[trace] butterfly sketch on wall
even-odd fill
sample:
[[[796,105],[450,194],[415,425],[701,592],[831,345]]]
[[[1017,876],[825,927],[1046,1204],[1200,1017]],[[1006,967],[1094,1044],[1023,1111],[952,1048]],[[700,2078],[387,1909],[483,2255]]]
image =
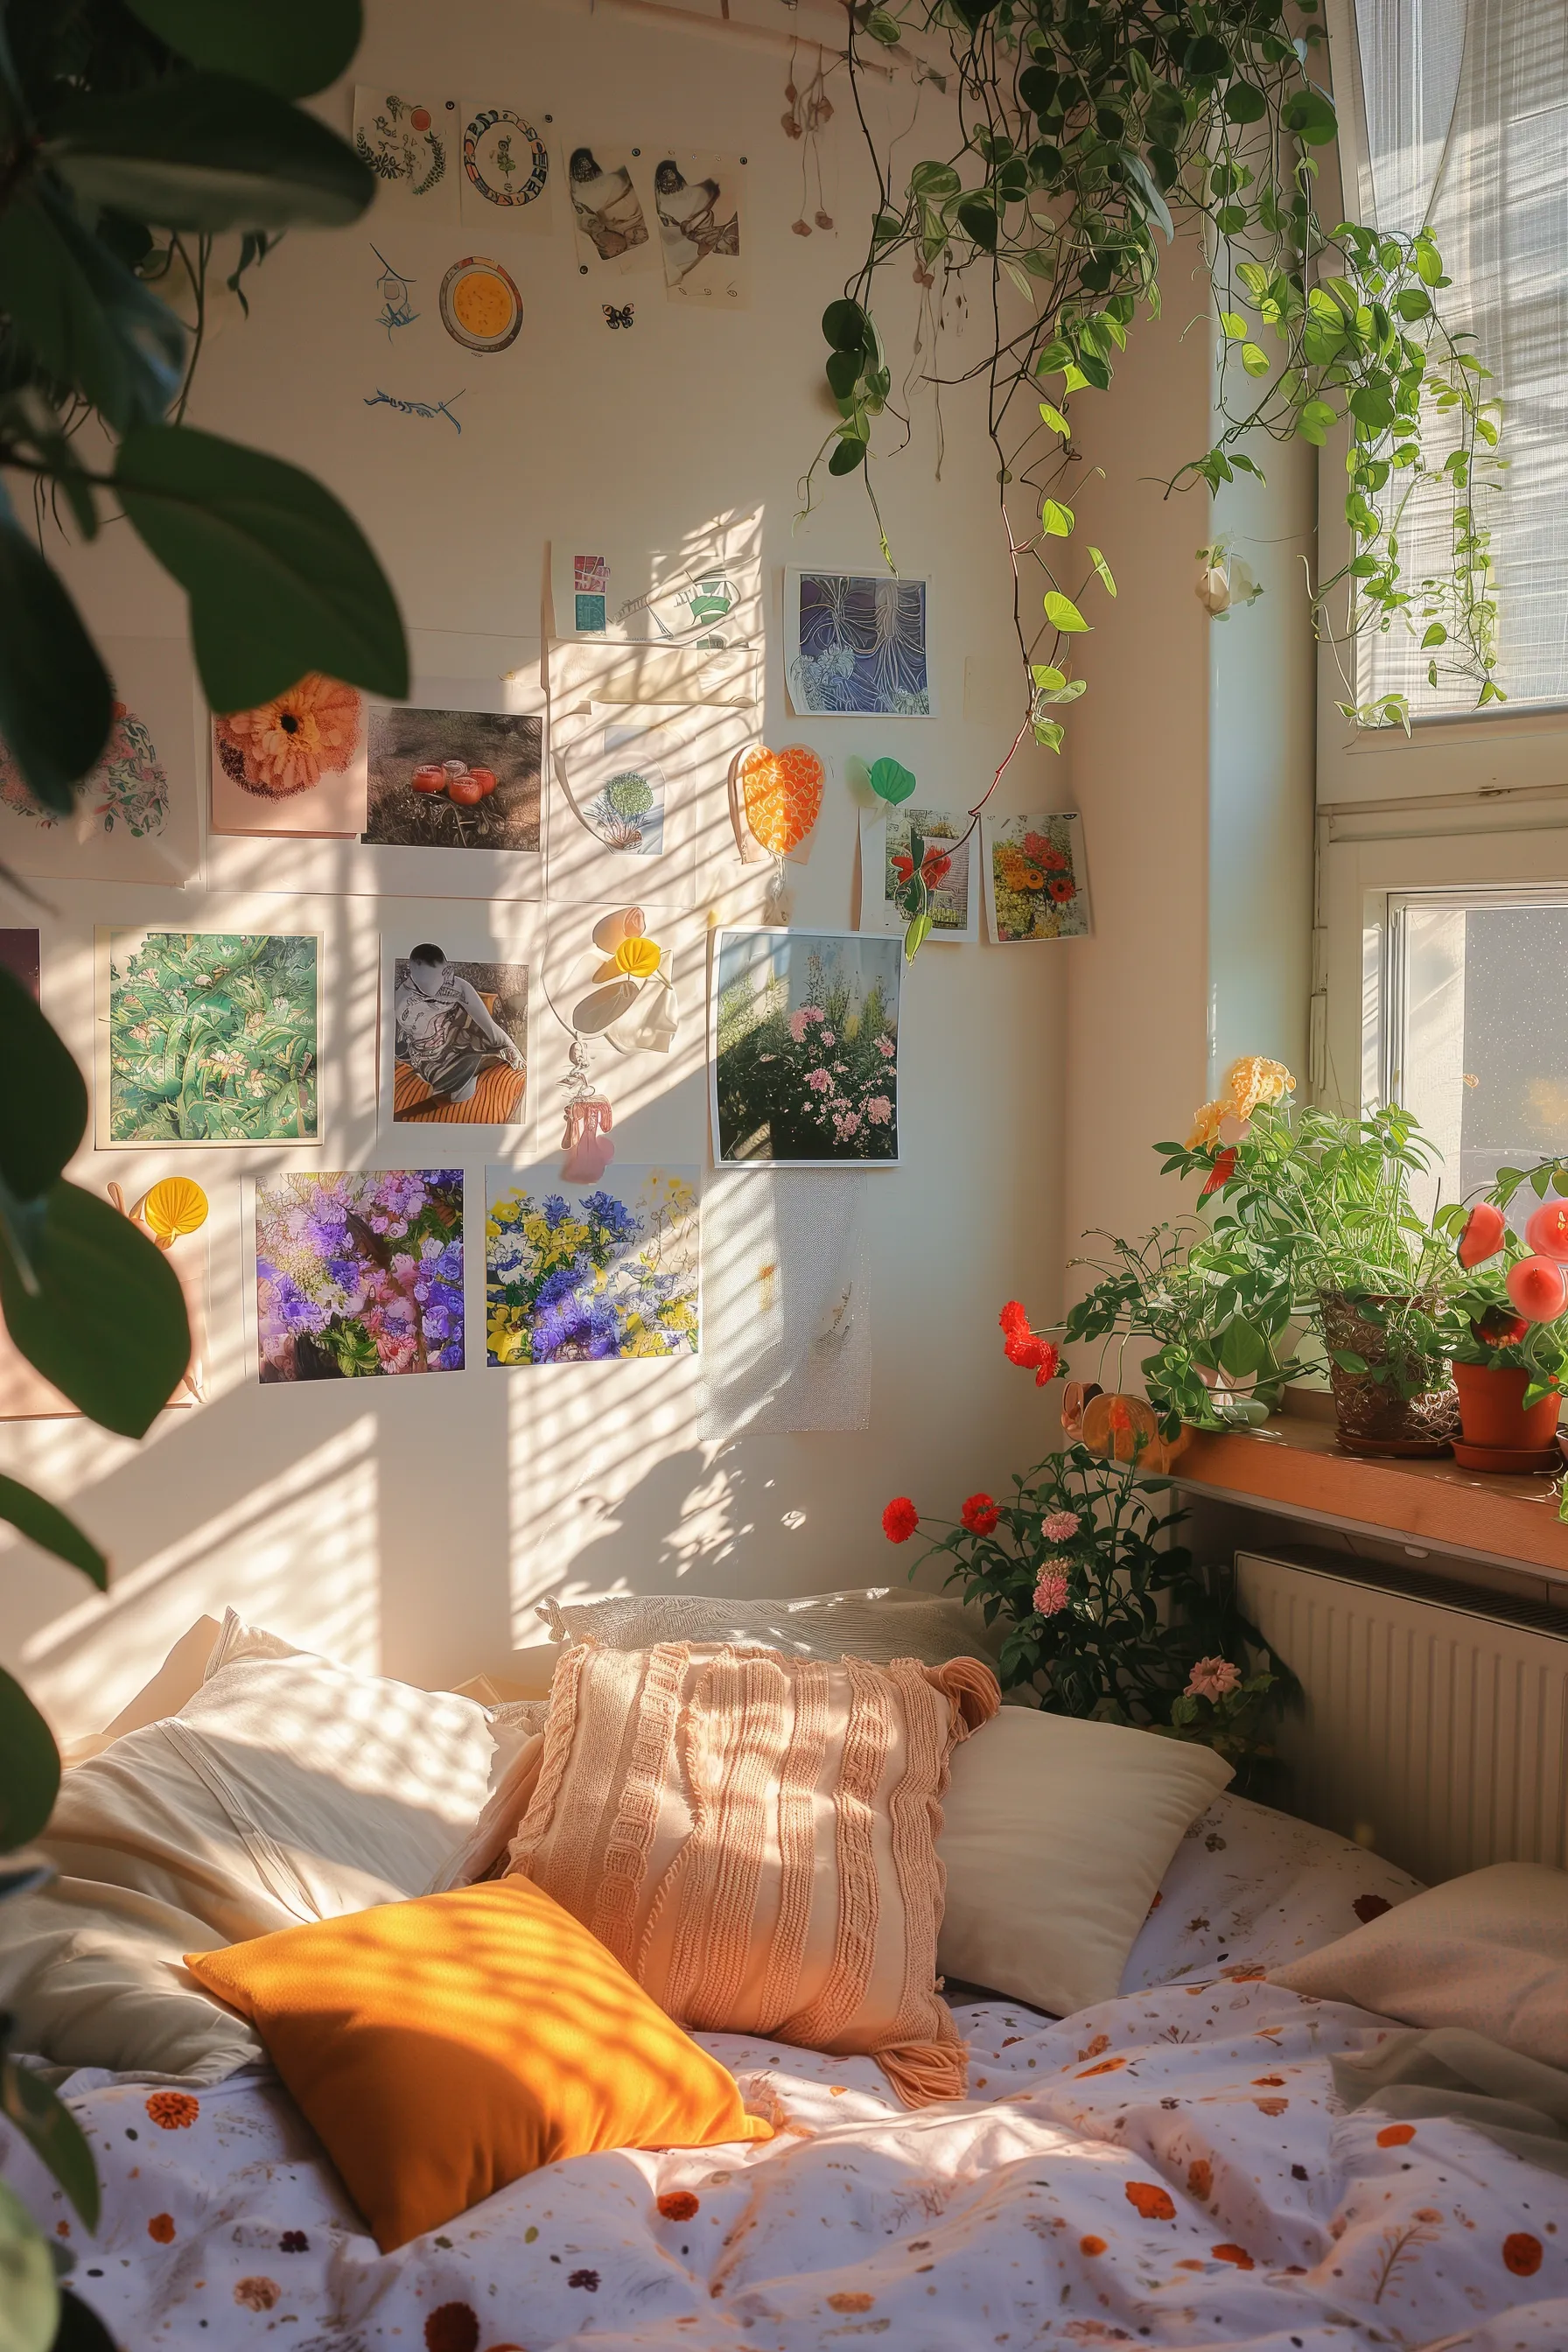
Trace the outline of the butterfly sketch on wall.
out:
[[[619,307],[607,303],[601,305],[607,326],[613,330],[632,328],[635,322],[635,304],[629,301]]]

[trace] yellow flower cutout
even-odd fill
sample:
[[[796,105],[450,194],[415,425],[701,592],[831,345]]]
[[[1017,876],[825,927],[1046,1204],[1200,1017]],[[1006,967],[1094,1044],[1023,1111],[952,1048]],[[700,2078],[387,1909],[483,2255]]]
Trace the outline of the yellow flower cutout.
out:
[[[203,1189],[191,1179],[181,1177],[163,1180],[150,1189],[141,1206],[140,1216],[162,1248],[167,1249],[174,1239],[198,1230],[208,1216],[208,1200]]]
[[[658,943],[645,937],[633,937],[623,940],[616,949],[613,960],[616,970],[631,978],[647,979],[658,972],[661,960],[661,950]]]
[[[1296,1080],[1284,1065],[1261,1055],[1240,1056],[1225,1073],[1223,1096],[1200,1107],[1186,1141],[1189,1150],[1209,1145],[1216,1139],[1221,1124],[1228,1118],[1245,1123],[1258,1108],[1273,1105],[1295,1090]]]

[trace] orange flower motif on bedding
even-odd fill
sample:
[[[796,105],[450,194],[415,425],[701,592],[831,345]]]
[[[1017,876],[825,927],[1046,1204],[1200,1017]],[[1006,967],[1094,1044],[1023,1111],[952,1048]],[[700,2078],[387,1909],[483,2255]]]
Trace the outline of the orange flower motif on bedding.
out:
[[[1127,2063],[1124,2057],[1118,2056],[1105,2060],[1099,2063],[1084,2069],[1076,2078],[1080,2080],[1105,2074],[1122,2068]]]
[[[1199,2202],[1207,2202],[1213,2194],[1213,2175],[1211,2163],[1207,2159],[1197,2158],[1189,2165],[1186,2181],[1186,2193]]]
[[[226,773],[244,789],[262,797],[282,799],[314,787],[324,773],[345,770],[353,759],[360,733],[363,701],[356,688],[311,672],[286,692],[254,709],[216,719],[219,759]]]
[[[150,2095],[145,2102],[145,2111],[150,2120],[161,2129],[168,2131],[190,2127],[196,2120],[200,2112],[199,2100],[188,2095],[173,2091],[160,2091]]]
[[[1248,2271],[1255,2268],[1254,2260],[1247,2251],[1238,2245],[1228,2242],[1221,2242],[1211,2249],[1214,2259],[1231,2263],[1239,2269]]]
[[[237,2305],[258,2313],[271,2309],[279,2299],[280,2290],[276,2282],[264,2276],[247,2276],[237,2282],[233,2290],[233,2298]]]
[[[665,2193],[657,2200],[658,2210],[662,2218],[668,2221],[681,2222],[694,2218],[700,2210],[700,2200],[692,2192],[684,2190]]]
[[[871,2293],[854,2291],[839,2291],[829,2294],[826,2299],[830,2308],[838,2313],[859,2313],[871,2309],[877,2298]]]
[[[1393,2124],[1380,2129],[1376,2136],[1376,2144],[1384,2148],[1406,2145],[1415,2137],[1415,2127],[1408,2124]]]
[[[1079,2239],[1079,2251],[1085,2257],[1094,2259],[1107,2251],[1107,2242],[1099,2236],[1090,2234]]]
[[[157,2243],[165,2245],[174,2242],[176,2234],[176,2226],[172,2216],[165,2212],[152,2216],[147,2224],[147,2234]]]
[[[1160,2185],[1139,2181],[1125,2183],[1124,2196],[1142,2218],[1147,2221],[1173,2221],[1175,2217],[1175,2206],[1168,2191]]]
[[[1508,2236],[1503,2242],[1502,2256],[1505,2266],[1511,2274],[1521,2277],[1531,2277],[1540,2269],[1543,2256],[1543,2249],[1540,2240],[1529,2232],[1516,2232]]]
[[[805,840],[817,820],[823,796],[824,771],[821,758],[808,747],[795,744],[776,752],[758,744],[742,755],[739,778],[747,822],[758,844],[773,856],[786,856]]]

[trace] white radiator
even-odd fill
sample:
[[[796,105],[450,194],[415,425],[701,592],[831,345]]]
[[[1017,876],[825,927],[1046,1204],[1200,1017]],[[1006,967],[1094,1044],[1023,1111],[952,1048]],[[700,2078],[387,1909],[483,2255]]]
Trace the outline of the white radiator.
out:
[[[1241,1552],[1237,1560],[1240,1606],[1301,1680],[1305,1708],[1288,1717],[1278,1743],[1292,1771],[1291,1809],[1302,1817],[1352,1837],[1429,1883],[1505,1860],[1534,1861],[1562,1868],[1568,1860],[1568,1623],[1559,1630],[1545,1609],[1501,1601],[1494,1614],[1489,1595],[1409,1592],[1262,1553]]]

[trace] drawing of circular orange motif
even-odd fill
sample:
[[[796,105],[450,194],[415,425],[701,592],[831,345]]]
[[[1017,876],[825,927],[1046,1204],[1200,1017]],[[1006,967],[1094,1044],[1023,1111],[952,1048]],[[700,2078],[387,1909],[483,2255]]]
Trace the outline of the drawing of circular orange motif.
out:
[[[1406,2145],[1415,2137],[1415,2127],[1407,2124],[1394,2124],[1380,2129],[1376,2136],[1376,2145],[1385,2147]]]
[[[675,2221],[685,2221],[694,2217],[700,2210],[700,2200],[693,2192],[682,2190],[664,2193],[657,2199],[658,2210],[664,2219]]]
[[[810,834],[820,811],[825,776],[822,760],[810,748],[796,744],[776,752],[758,744],[742,755],[738,772],[749,827],[762,847],[775,857],[788,856]]]
[[[1106,2242],[1100,2237],[1094,2235],[1086,2235],[1079,2240],[1079,2251],[1086,2258],[1095,2258],[1106,2252]]]
[[[438,310],[447,332],[459,343],[477,352],[499,352],[510,346],[521,330],[523,313],[521,295],[513,279],[500,264],[485,257],[466,257],[447,269],[438,295]]]
[[[1502,2254],[1505,2266],[1512,2274],[1522,2277],[1531,2276],[1539,2270],[1543,2257],[1543,2249],[1540,2241],[1530,2232],[1515,2232],[1507,2237],[1503,2242]]]
[[[148,2234],[156,2243],[166,2244],[173,2242],[176,2234],[176,2227],[173,2217],[165,2212],[152,2216],[147,2224]]]

